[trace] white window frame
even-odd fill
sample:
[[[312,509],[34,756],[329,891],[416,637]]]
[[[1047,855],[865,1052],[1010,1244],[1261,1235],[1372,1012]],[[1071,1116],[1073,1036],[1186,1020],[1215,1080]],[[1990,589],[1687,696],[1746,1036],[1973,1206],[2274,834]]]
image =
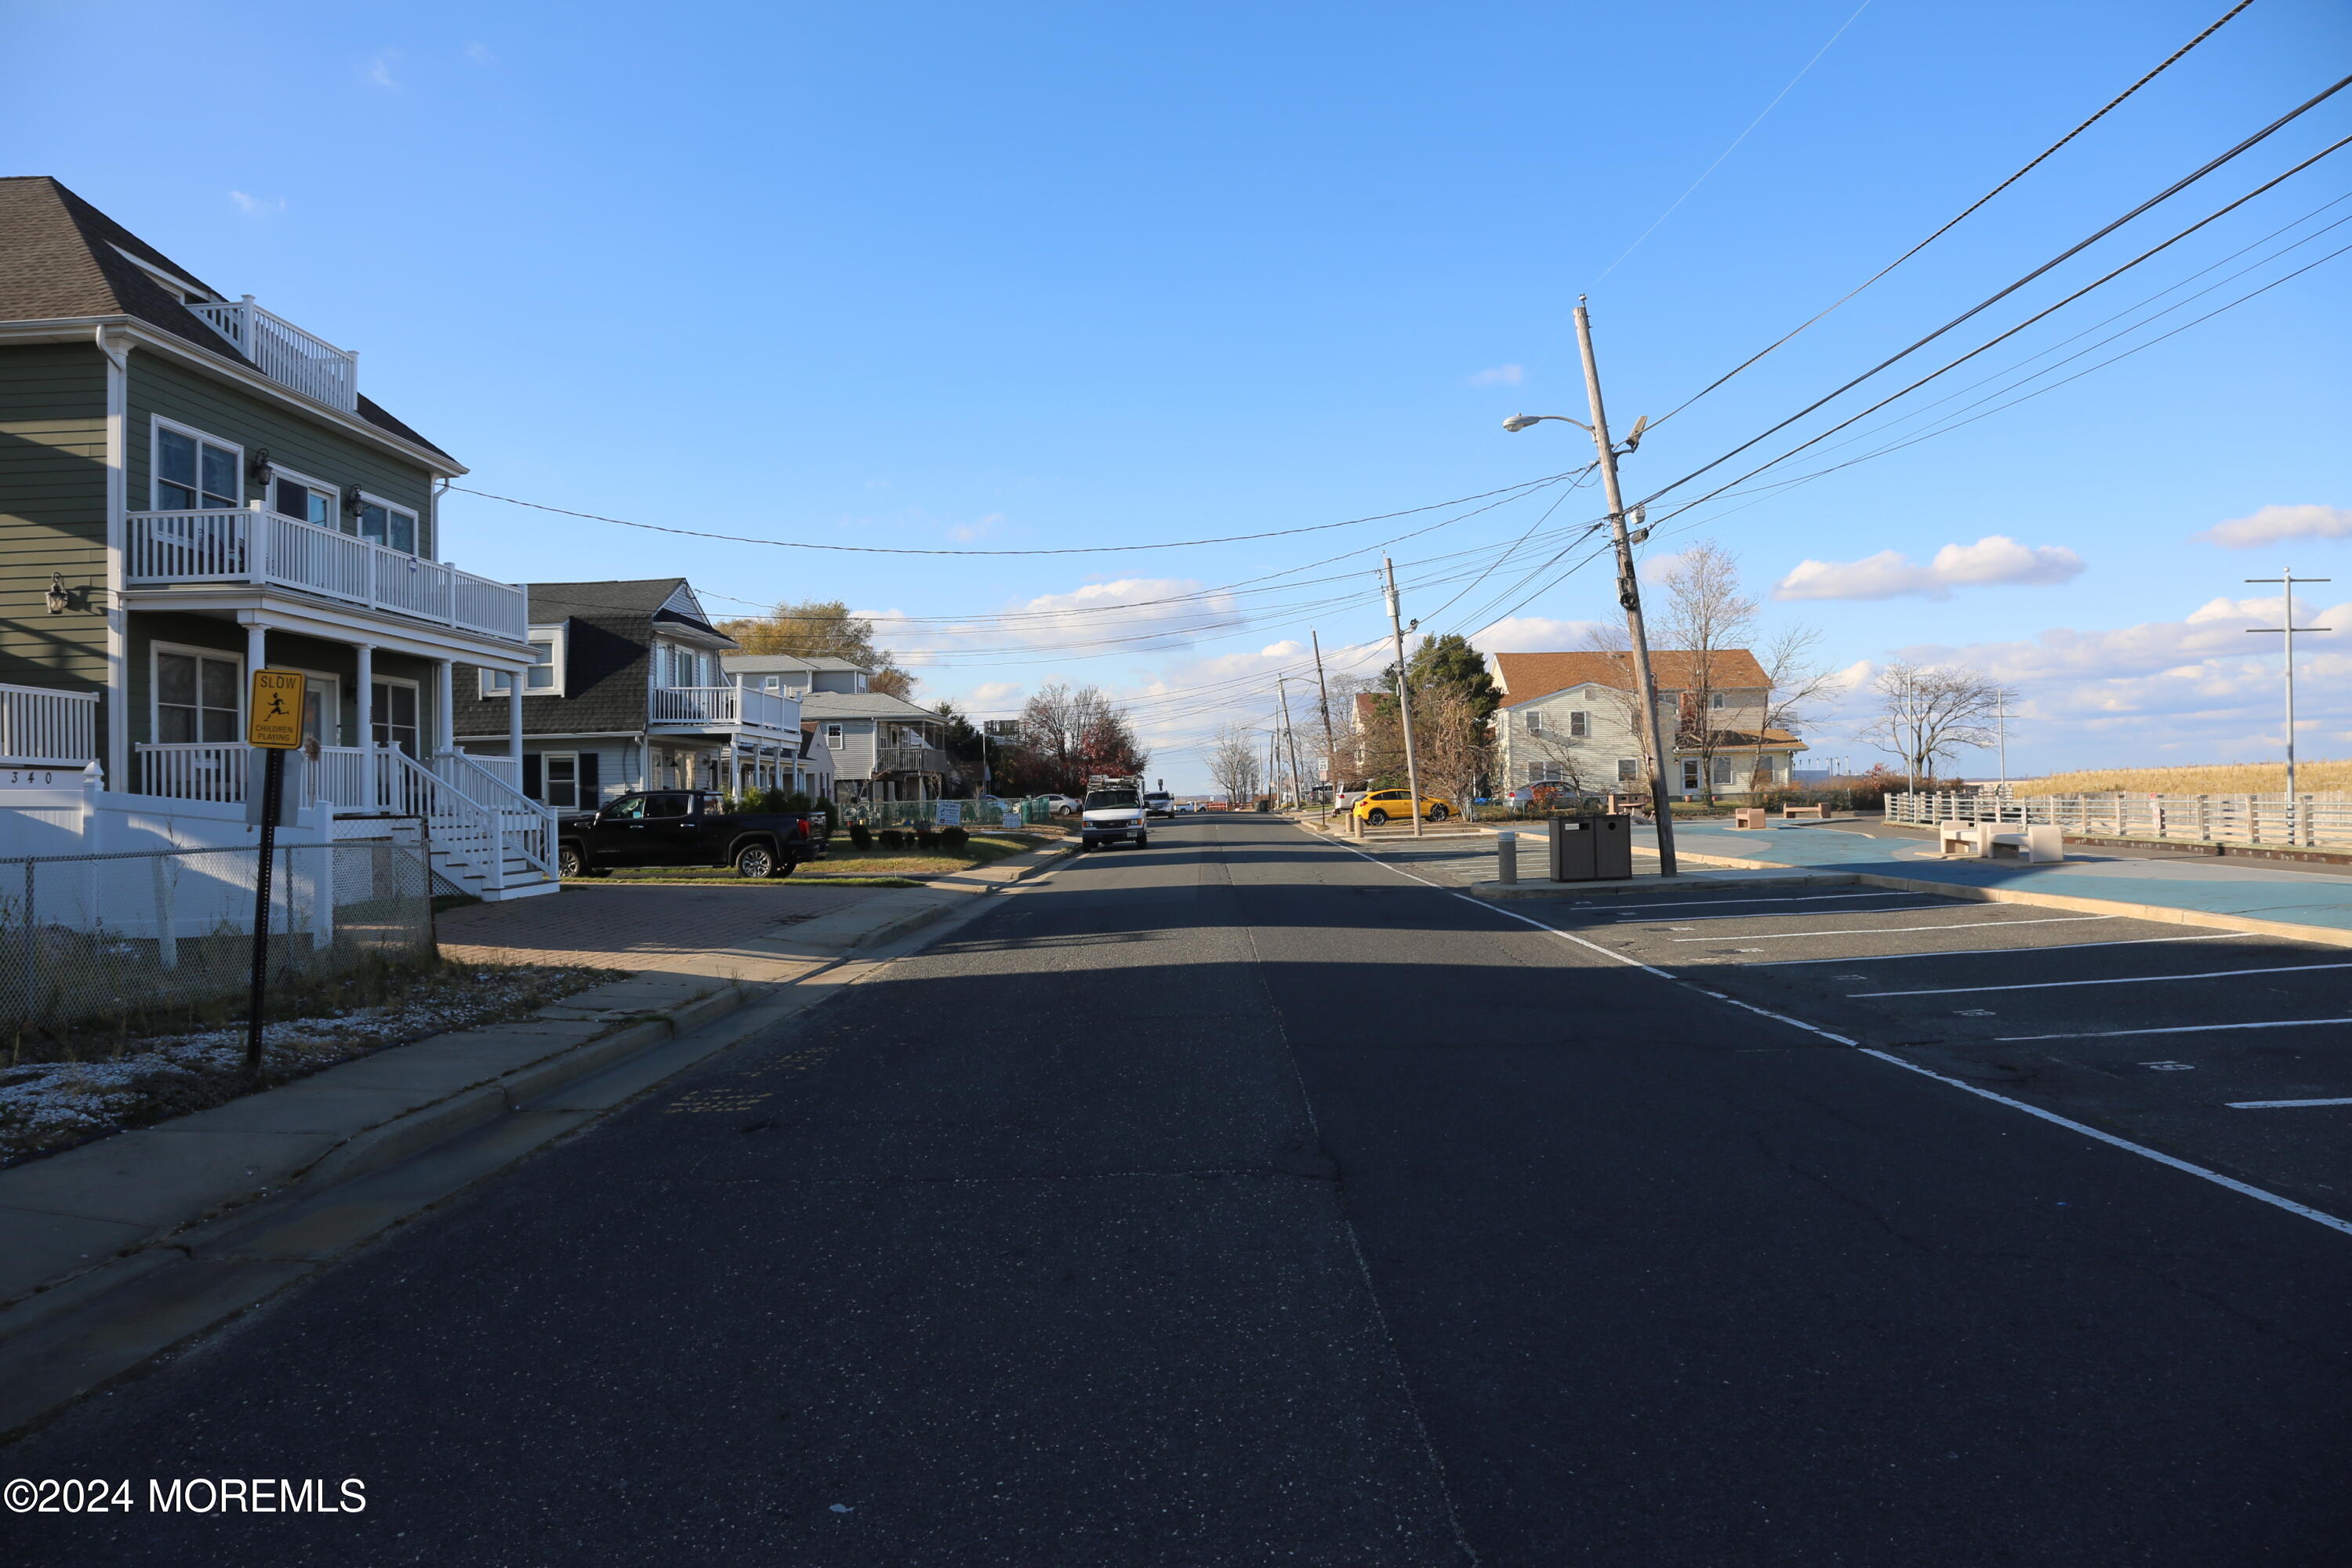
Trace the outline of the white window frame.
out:
[[[562,697],[566,695],[566,674],[568,667],[568,622],[530,626],[525,639],[535,646],[544,641],[549,645],[549,660],[535,668],[552,668],[551,684],[544,687],[530,687],[525,671],[524,697]],[[482,699],[506,698],[510,672],[484,667],[477,672]]]
[[[390,542],[388,521],[386,540],[378,542],[382,547],[422,559],[426,558],[423,515],[419,510],[362,489],[358,493],[362,507],[374,506],[410,519],[412,548],[404,552]],[[353,514],[350,519],[351,527],[347,531],[365,541],[361,515]]]
[[[1617,760],[1617,778],[1619,783],[1636,783],[1640,781],[1639,763],[1638,759],[1622,758]]]
[[[1681,759],[1681,785],[1683,794],[1700,791],[1703,787],[1704,775],[1699,760],[1695,758]]]
[[[1523,716],[1525,732],[1532,736],[1538,736],[1544,733],[1544,725],[1542,713],[1538,710],[1529,709]]]
[[[224,744],[240,742],[245,739],[247,697],[248,686],[243,652],[158,641],[151,642],[148,678],[150,700],[149,732],[151,744]],[[232,663],[236,668],[236,732],[231,742],[164,742],[161,740],[160,700],[161,683],[156,660],[163,654],[190,656]],[[197,729],[202,729],[200,702]],[[197,690],[201,700],[201,675]]]
[[[1570,739],[1590,739],[1591,728],[1591,716],[1588,710],[1573,710],[1569,712],[1568,734]]]
[[[236,506],[227,509],[197,509],[202,510],[245,510],[244,491],[247,481],[246,451],[241,444],[226,440],[197,428],[159,415],[151,416],[151,433],[149,460],[150,477],[150,510],[161,511],[173,510],[163,507],[156,492],[161,481],[160,433],[166,428],[235,454],[238,493]],[[201,452],[199,453],[196,487],[199,501],[203,500]]]
[[[421,681],[412,678],[373,673],[371,678],[371,687],[405,688],[415,693],[417,755],[428,754],[432,727]],[[397,741],[391,736],[392,726],[388,717],[389,704],[377,704],[370,691],[370,729],[363,743],[372,746],[375,744],[373,732],[374,727],[382,723],[387,730],[386,748],[397,748]]]
[[[583,805],[581,792],[578,763],[582,753],[575,752],[540,752],[540,801],[552,809],[576,811],[593,808],[593,803]],[[560,760],[572,763],[572,776],[570,782],[574,795],[570,805],[563,805],[549,798],[551,792],[550,763]]]
[[[837,752],[845,749],[845,725],[838,722],[828,722],[824,727],[824,737],[825,749]]]
[[[285,517],[290,515],[278,512],[275,508],[276,491],[280,479],[290,480],[327,498],[328,521],[315,524],[308,516],[292,520],[306,522],[338,531],[341,531],[341,489],[309,474],[273,462],[269,466],[269,479],[262,501],[262,509],[271,516]]]

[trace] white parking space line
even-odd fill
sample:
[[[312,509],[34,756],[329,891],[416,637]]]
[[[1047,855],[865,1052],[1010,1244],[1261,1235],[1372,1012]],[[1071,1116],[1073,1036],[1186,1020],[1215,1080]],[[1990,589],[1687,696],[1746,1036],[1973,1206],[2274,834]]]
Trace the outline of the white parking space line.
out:
[[[1874,998],[1912,995],[1933,995],[2099,985],[2135,984],[2162,982],[2304,973],[2352,968],[2352,963],[2265,967],[2189,973],[2089,979],[2053,982],[1903,990],[1847,994],[1849,999]]]
[[[2060,952],[2178,942],[2241,939],[2258,933],[2225,931],[2189,936],[2129,940],[2107,942],[2073,943],[2016,948],[1981,949],[1965,948],[1894,954],[1853,955],[1828,958],[1777,961],[1746,967],[1755,968],[1834,963],[1847,963],[1938,957],[1996,955]]]
[[[1729,940],[1793,940],[1806,938],[1830,938],[1865,934],[1892,934],[2042,923],[2074,923],[2125,918],[2117,915],[2095,915],[2063,917],[2040,917],[2022,920],[1960,922],[1951,926],[1924,926],[1902,928],[1861,928],[1850,930],[1784,933],[1752,934],[1735,939],[1706,937],[1672,939],[1675,942],[1716,942]]]
[[[1640,907],[1644,910],[1685,907],[1721,907],[1738,904],[1777,903],[1827,901],[1852,899],[1882,899],[1917,895],[1906,891],[1878,891],[1747,899],[1711,899],[1646,903]],[[1620,910],[1620,914],[1628,919],[1639,918],[1631,912]],[[1580,906],[1591,905],[1591,900],[1580,900]]]
[[[2314,1107],[2352,1106],[2352,1098],[2337,1098],[2237,1102],[2226,1102],[2228,1109],[2272,1109]]]
[[[2352,1025],[2352,1016],[2336,1016],[2317,1019],[2265,1021],[2052,1034],[2023,1037],[1996,1037],[2000,1043],[2074,1038],[2084,1038],[2261,1029],[2331,1025]]]
[[[1885,1063],[2175,1170],[2352,1237],[2352,1222],[2194,1163],[2023,1101],[1938,1072],[1888,1051],[1866,1046],[1819,1026],[1733,998],[1515,910],[1507,910],[1386,865],[1391,872],[1485,910],[1541,930],[1603,958],[1848,1047]],[[1380,858],[1352,846],[1343,846],[1377,865],[1385,865]],[[2212,935],[2233,937],[2251,933],[2222,932]],[[2204,940],[2192,938],[2147,939],[2153,941]]]
[[[1947,904],[1941,905],[1904,906],[1895,909],[1850,911],[1786,911],[1748,914],[1667,917],[1654,923],[1678,925],[1682,922],[1730,920],[1755,921],[1776,918],[1818,918],[1823,915],[1848,912],[1871,915],[1940,910],[1966,906]],[[1617,924],[1650,923],[1647,917],[1621,916]]]

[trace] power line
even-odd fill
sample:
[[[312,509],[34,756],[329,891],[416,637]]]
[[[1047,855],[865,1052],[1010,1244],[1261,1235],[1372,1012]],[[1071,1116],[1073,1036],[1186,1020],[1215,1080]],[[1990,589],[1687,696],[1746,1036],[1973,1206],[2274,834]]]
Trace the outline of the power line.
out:
[[[870,554],[971,557],[1039,556],[1129,552],[1214,545],[1299,535],[1407,517],[1496,497],[1530,493],[1570,478],[1573,470],[1445,501],[1334,522],[1238,535],[1128,544],[1009,550],[971,550],[865,546],[761,538],[642,522],[569,509],[455,485],[446,489],[532,510],[666,534],[782,548]]]
[[[1815,315],[1723,374],[1653,423],[1653,429],[1708,395],[1809,329],[1877,282],[1997,197],[2187,55],[2252,4],[2252,0],[2242,1],[2102,107],[1966,208]]]
[[[2239,156],[2352,84],[2352,76],[2347,76],[2253,134],[1919,339],[1762,432],[1643,498],[1644,502],[1656,500],[1769,438],[2005,299],[2142,215]]]

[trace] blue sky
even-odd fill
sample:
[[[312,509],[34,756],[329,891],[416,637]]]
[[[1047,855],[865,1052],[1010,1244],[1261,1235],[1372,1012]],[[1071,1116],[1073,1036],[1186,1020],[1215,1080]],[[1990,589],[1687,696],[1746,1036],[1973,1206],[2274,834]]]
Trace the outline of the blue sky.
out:
[[[1504,435],[1512,411],[1583,413],[1569,309],[1589,290],[1615,421],[1664,411],[1872,273],[2213,20],[2223,1],[1950,5],[1822,4],[1473,7],[1384,5],[390,6],[17,4],[0,25],[0,134],[13,173],[52,173],[211,282],[361,351],[364,388],[467,462],[479,489],[625,519],[766,539],[931,550],[1055,549],[1259,532],[1416,508],[1570,469],[1591,455],[1569,426]],[[1900,656],[1968,660],[2024,689],[2011,763],[2028,768],[2275,754],[2276,660],[2261,661],[2251,575],[2334,574],[2305,616],[2352,602],[2350,256],[2032,402],[1798,488],[1709,503],[1662,528],[1654,551],[1706,536],[1737,552],[1771,625],[1807,619],[1855,675]],[[522,580],[685,574],[720,608],[813,595],[931,621],[885,623],[934,695],[1003,712],[1047,679],[1094,680],[1131,698],[1177,788],[1206,784],[1191,745],[1223,718],[1262,719],[1311,626],[1344,662],[1382,629],[1370,551],[1304,574],[1315,587],[1103,614],[1297,569],[1453,514],[1228,545],[1101,555],[891,557],[688,540],[457,497],[446,506],[447,553],[466,568]],[[2331,0],[2261,0],[2179,65],[1918,258],[1646,440],[1625,480],[1641,496],[1762,430],[2323,89],[2352,53],[2352,16]],[[1987,356],[1986,373],[2054,344],[2352,192],[2347,150]],[[1950,339],[1970,347],[2352,130],[2349,91]],[[1594,569],[1504,595],[1533,562],[1505,566],[1431,619],[1496,647],[1567,646],[1610,602]],[[1432,615],[1464,584],[1424,557],[1506,547],[1555,499],[1549,491],[1395,544],[1410,615]],[[2180,295],[2254,268],[2069,373],[2352,242],[2352,224],[2263,259],[2350,214],[2348,200],[2185,285]],[[2304,754],[2352,747],[2352,608],[2339,656],[2309,639]],[[1629,256],[1631,246],[1787,87],[1777,106]],[[1593,515],[1589,490],[1563,502],[1549,531]],[[1829,722],[1820,750],[1864,755]]]

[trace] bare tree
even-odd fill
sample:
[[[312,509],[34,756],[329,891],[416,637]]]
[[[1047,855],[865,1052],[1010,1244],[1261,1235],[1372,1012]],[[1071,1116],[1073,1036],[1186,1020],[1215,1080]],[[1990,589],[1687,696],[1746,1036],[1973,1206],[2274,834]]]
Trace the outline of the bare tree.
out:
[[[1749,781],[1751,794],[1760,785],[1764,765],[1763,732],[1777,730],[1793,733],[1812,720],[1819,707],[1836,687],[1835,674],[1820,660],[1818,651],[1822,637],[1819,627],[1798,622],[1780,632],[1766,647],[1761,661],[1769,683]]]
[[[1456,686],[1433,682],[1414,693],[1416,753],[1423,784],[1430,794],[1450,800],[1457,809],[1465,808],[1476,794],[1476,784],[1491,767],[1490,725],[1478,711],[1475,697]]]
[[[1859,732],[1863,739],[1901,758],[1915,791],[1923,774],[1932,777],[1936,762],[1954,758],[1959,751],[1991,744],[1996,737],[1993,722],[2002,689],[1973,670],[1895,663],[1885,668],[1873,685],[1881,706],[1877,716]]]
[[[1714,755],[1724,741],[1714,721],[1717,656],[1746,646],[1753,640],[1759,610],[1757,602],[1740,593],[1737,557],[1712,541],[1701,541],[1671,560],[1660,575],[1666,597],[1658,619],[1669,645],[1690,655],[1691,671],[1685,689],[1677,739],[1678,747],[1699,753],[1702,801],[1713,805]]]
[[[1212,780],[1223,791],[1230,805],[1238,805],[1256,794],[1263,781],[1263,765],[1255,733],[1247,725],[1233,724],[1223,728],[1213,739],[1208,760]]]
[[[1667,767],[1651,758],[1651,729],[1643,717],[1633,672],[1630,637],[1622,623],[1600,622],[1588,627],[1581,650],[1609,657],[1618,673],[1618,679],[1605,689],[1627,729],[1633,733],[1645,778],[1653,775],[1664,778]],[[1675,733],[1673,725],[1664,726],[1666,734]]]

